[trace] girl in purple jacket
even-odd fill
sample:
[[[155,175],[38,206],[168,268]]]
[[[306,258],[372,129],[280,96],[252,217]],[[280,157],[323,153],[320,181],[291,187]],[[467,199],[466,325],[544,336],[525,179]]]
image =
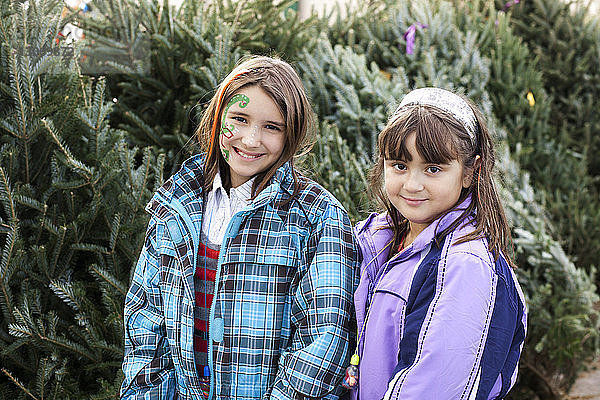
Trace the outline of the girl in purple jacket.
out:
[[[345,382],[354,383],[353,398],[363,400],[388,399],[502,399],[514,384],[526,332],[526,304],[510,262],[506,257],[510,236],[508,224],[493,181],[494,153],[492,140],[478,109],[462,97],[442,89],[422,87],[407,94],[378,137],[379,157],[371,176],[371,189],[385,209],[383,214],[373,214],[357,226],[356,233],[362,254],[361,277],[355,300],[359,336],[357,349],[352,361],[360,379],[353,375],[351,366]]]

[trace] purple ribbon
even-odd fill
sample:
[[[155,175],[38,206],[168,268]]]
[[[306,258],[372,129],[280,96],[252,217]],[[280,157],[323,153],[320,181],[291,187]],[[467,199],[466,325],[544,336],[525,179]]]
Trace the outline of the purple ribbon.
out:
[[[406,32],[404,33],[403,37],[406,41],[406,54],[412,54],[414,53],[414,49],[415,39],[417,27],[422,28],[427,28],[427,25],[419,23],[415,24],[410,25]]]
[[[505,11],[512,6],[520,3],[520,0],[512,0],[505,3],[503,10]]]

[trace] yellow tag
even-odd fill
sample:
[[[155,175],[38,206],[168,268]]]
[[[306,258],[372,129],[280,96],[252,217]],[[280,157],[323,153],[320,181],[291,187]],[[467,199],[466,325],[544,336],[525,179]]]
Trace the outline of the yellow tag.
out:
[[[359,356],[358,354],[354,354],[351,358],[350,364],[353,365],[357,366],[359,363]]]
[[[526,96],[527,99],[530,107],[533,107],[535,104],[535,99],[533,93],[530,91],[529,90]]]

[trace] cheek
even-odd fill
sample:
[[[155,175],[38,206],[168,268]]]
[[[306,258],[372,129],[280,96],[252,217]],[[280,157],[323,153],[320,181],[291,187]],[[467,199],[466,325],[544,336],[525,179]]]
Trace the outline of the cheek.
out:
[[[390,196],[397,194],[401,185],[400,179],[392,173],[390,173],[386,171],[384,174],[384,189],[387,195]]]
[[[262,140],[264,145],[271,153],[278,154],[282,153],[285,146],[285,138],[284,134],[277,134],[263,135]]]
[[[236,139],[236,137],[238,137],[240,133],[239,129],[233,125],[229,125],[229,127],[221,129],[220,142],[221,147],[229,147],[232,141]]]
[[[225,122],[221,128],[220,135],[223,141],[227,140],[232,138],[240,133],[239,129],[234,125],[230,123],[226,122]]]

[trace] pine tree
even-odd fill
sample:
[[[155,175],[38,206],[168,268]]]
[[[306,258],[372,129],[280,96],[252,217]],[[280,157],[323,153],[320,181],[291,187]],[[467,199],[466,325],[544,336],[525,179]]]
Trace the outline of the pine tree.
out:
[[[600,250],[600,232],[597,228],[600,223],[600,162],[597,156],[600,149],[600,93],[600,27],[597,20],[581,2],[568,2],[545,0],[537,0],[517,3],[508,9],[510,25],[529,47],[533,55],[539,59],[538,68],[541,74],[544,89],[549,95],[549,128],[544,138],[547,147],[537,145],[537,151],[529,147],[523,150],[530,154],[531,160],[526,165],[531,170],[538,187],[546,189],[547,197],[546,204],[567,251],[574,256],[578,264],[591,272],[598,264],[596,255]],[[595,283],[600,286],[600,276]],[[548,142],[556,143],[549,147]],[[497,2],[498,7],[505,6]]]
[[[122,131],[110,127],[107,119],[113,105],[106,101],[106,80],[86,77],[78,69],[79,49],[74,45],[57,40],[63,2],[52,0],[31,0],[27,3],[2,4],[0,61],[2,105],[0,116],[0,309],[2,316],[0,327],[1,364],[0,393],[7,399],[43,398],[52,399],[115,398],[121,378],[118,373],[122,357],[123,326],[122,313],[130,272],[141,246],[147,219],[143,209],[156,185],[161,182],[164,159],[149,148],[141,149],[129,146]]]

